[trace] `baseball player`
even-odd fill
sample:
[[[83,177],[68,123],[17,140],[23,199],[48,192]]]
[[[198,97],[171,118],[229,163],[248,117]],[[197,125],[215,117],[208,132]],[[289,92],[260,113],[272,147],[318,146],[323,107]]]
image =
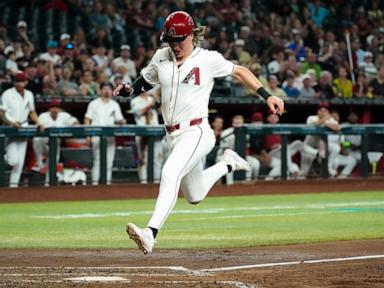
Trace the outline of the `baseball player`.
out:
[[[67,112],[61,110],[61,101],[58,99],[54,99],[50,101],[48,106],[50,110],[40,114],[38,118],[40,123],[46,128],[55,127],[65,127],[74,125],[79,124],[78,120]],[[48,155],[48,147],[49,137],[35,137],[33,140],[33,147],[36,160],[39,171],[43,170],[43,154]],[[45,186],[49,186],[49,169],[47,169],[45,180]],[[58,140],[58,146],[56,158],[58,162],[60,153],[60,143]],[[47,165],[50,161],[46,161]]]
[[[140,94],[140,96],[134,98],[131,102],[131,108],[134,115],[135,121],[137,125],[158,125],[159,123],[158,114],[156,108],[155,109],[157,100],[160,96],[160,88],[161,87],[157,86],[152,89],[144,93]],[[136,136],[136,143],[138,148],[140,161],[139,168],[139,176],[140,180],[143,184],[147,183],[147,174],[148,152],[147,137]],[[154,143],[154,182],[159,184],[162,162],[162,152],[161,139],[157,139]]]
[[[250,165],[236,153],[228,148],[225,152],[221,160],[213,166],[203,170],[203,160],[214,146],[215,142],[215,135],[208,122],[208,106],[210,93],[214,84],[214,79],[231,75],[244,85],[258,92],[266,101],[271,110],[277,113],[282,113],[284,108],[284,102],[280,99],[269,94],[254,75],[246,68],[225,60],[221,53],[200,48],[196,45],[204,37],[205,27],[195,27],[194,21],[190,15],[181,11],[175,11],[167,17],[161,37],[161,41],[170,45],[157,50],[148,66],[141,71],[141,76],[131,85],[120,85],[114,90],[114,95],[139,93],[157,85],[161,86],[161,100],[162,114],[165,124],[167,142],[170,147],[170,154],[162,169],[159,193],[156,205],[152,216],[146,228],[141,229],[132,223],[127,224],[127,232],[130,238],[135,241],[144,254],[151,252],[155,244],[156,236],[175,205],[180,187],[188,203],[196,204],[202,201],[216,181],[229,172],[237,170],[250,170]]]
[[[323,158],[327,155],[322,155],[321,150],[321,145],[325,145],[319,136],[311,135],[307,135],[304,141],[301,157],[301,175],[306,177],[311,167],[313,161],[318,155]],[[308,117],[306,123],[307,125],[324,126],[336,132],[341,129],[339,124],[337,120],[332,117],[329,111],[329,107],[328,103],[320,103],[319,107],[318,105],[317,115],[312,115]],[[328,149],[328,170],[330,175],[335,176],[337,172],[335,168],[337,166],[334,161],[337,161],[340,150],[340,144],[337,140],[336,144],[333,138],[334,137],[330,137],[327,149]]]
[[[28,126],[28,116],[40,129],[44,129],[43,125],[39,122],[38,117],[35,111],[34,97],[31,91],[25,89],[28,82],[27,76],[24,72],[20,71],[16,73],[14,78],[15,82],[15,87],[6,90],[2,95],[2,105],[5,111],[3,119],[3,123],[7,125],[19,128]],[[27,147],[27,140],[24,138],[13,138],[7,140],[6,151],[6,159],[8,163],[12,168],[10,176],[9,187],[13,188],[17,188],[19,183],[24,164]]]
[[[84,124],[95,126],[113,126],[116,124],[124,124],[126,123],[119,105],[115,100],[111,99],[113,86],[108,82],[102,82],[100,85],[100,97],[93,100],[88,104],[87,110],[85,115]],[[100,176],[100,137],[92,137],[91,141],[93,150],[92,185],[98,185]],[[115,155],[115,137],[107,137],[107,185],[111,184],[113,163]]]

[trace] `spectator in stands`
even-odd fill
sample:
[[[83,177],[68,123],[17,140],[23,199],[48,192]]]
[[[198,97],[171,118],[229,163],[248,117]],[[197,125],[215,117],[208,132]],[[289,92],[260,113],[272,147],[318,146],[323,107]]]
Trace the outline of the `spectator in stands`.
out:
[[[19,70],[19,68],[16,61],[16,53],[12,50],[10,50],[7,55],[6,67],[6,71],[12,76],[14,76]]]
[[[319,80],[321,71],[321,67],[320,66],[317,62],[317,55],[313,52],[309,52],[307,55],[307,59],[303,64],[301,68],[301,73],[303,74],[307,73],[309,69],[314,69],[316,72],[316,76],[317,80]]]
[[[102,28],[106,30],[107,31],[109,31],[110,27],[110,20],[109,20],[107,15],[105,14],[103,2],[102,4],[101,1],[96,1],[94,2],[93,11],[91,15],[90,14],[90,19],[93,27],[98,28]]]
[[[246,65],[250,62],[252,58],[248,52],[244,50],[245,42],[243,39],[237,39],[234,44],[234,51],[232,59],[237,61],[240,65]]]
[[[275,48],[275,51],[273,52],[272,53],[273,60],[272,61],[268,63],[267,68],[269,74],[271,74],[279,76],[279,75],[283,68],[285,64],[285,56],[284,52],[282,48]]]
[[[16,36],[19,40],[21,44],[24,44],[30,48],[30,49],[32,53],[35,49],[33,44],[30,40],[28,36],[28,32],[27,25],[26,21],[20,20],[17,25],[17,36]],[[17,55],[17,59],[18,58],[22,56]]]
[[[360,71],[359,72],[357,78],[356,83],[353,87],[353,93],[354,97],[358,98],[371,97],[371,95],[369,95],[369,91],[368,86],[366,80],[365,73]]]
[[[333,45],[335,45],[329,42],[326,42],[322,47],[319,54],[318,61],[319,65],[320,65],[322,70],[326,70],[331,72],[333,73],[335,72],[335,68],[337,65],[336,59],[335,59],[333,51],[334,50]]]
[[[315,98],[316,94],[314,89],[312,87],[311,82],[311,78],[308,74],[304,74],[302,80],[303,78],[303,87],[300,91],[299,98],[310,99],[311,99]]]
[[[374,98],[380,98],[384,97],[384,65],[382,65],[379,70],[376,78],[369,82],[369,93],[371,93]]]
[[[285,99],[287,98],[287,95],[284,90],[278,87],[278,82],[279,84],[277,77],[274,75],[270,75],[268,78],[268,86],[266,89],[270,94],[280,98]]]
[[[26,89],[30,91],[35,95],[42,95],[43,91],[43,79],[44,75],[38,75],[37,72],[37,63],[33,62],[32,61],[25,69],[25,75],[26,73],[28,79],[28,83],[26,87]]]
[[[106,54],[106,50],[104,46],[101,45],[94,49],[94,55],[93,53],[92,59],[96,64],[96,69],[98,72],[103,71],[106,75],[108,78],[112,73],[110,66],[111,54],[107,55]]]
[[[93,48],[103,47],[110,53],[112,46],[109,36],[106,30],[102,28],[98,28],[96,31],[96,33],[95,37],[91,40],[90,45]]]
[[[75,45],[71,42],[65,45],[61,63],[63,67],[69,67],[73,70],[75,67],[75,62],[76,54]]]
[[[292,30],[293,41],[288,44],[287,47],[288,49],[292,51],[298,61],[304,61],[306,57],[306,52],[304,48],[304,42],[301,35],[301,31],[295,28]]]
[[[312,2],[314,3],[309,3],[309,5],[308,5],[312,20],[317,27],[322,27],[324,24],[327,18],[330,14],[329,10],[323,6],[320,0],[316,0]]]
[[[146,92],[131,100],[131,108],[137,125],[144,126],[159,125],[158,109],[159,107],[158,103],[160,96],[160,87],[158,86]],[[148,170],[148,137],[136,136],[136,141],[139,157],[139,179],[142,184],[146,184],[148,181],[147,168]],[[153,165],[154,175],[153,173],[155,184],[160,182],[161,169],[163,160],[161,138],[155,140],[154,145],[154,160]]]
[[[115,58],[112,63],[112,66],[113,72],[117,72],[117,68],[120,66],[125,66],[128,74],[131,79],[136,79],[137,75],[135,64],[131,59],[131,47],[128,45],[122,45],[120,48],[120,57]]]
[[[301,176],[306,177],[310,170],[313,161],[316,157],[318,153],[321,159],[327,157],[326,151],[328,150],[328,171],[331,176],[336,176],[335,162],[340,151],[340,146],[333,143],[329,143],[328,148],[325,147],[325,143],[321,140],[320,136],[311,135],[307,135],[305,138],[301,156]],[[328,103],[320,103],[317,110],[317,115],[313,115],[308,117],[306,123],[307,125],[311,125],[325,127],[333,131],[337,132],[341,129],[338,121],[331,116]]]
[[[69,34],[65,33],[62,33],[60,37],[60,44],[57,50],[57,54],[59,55],[63,55],[64,53],[65,48],[67,44],[71,43],[71,36]]]
[[[49,103],[48,107],[48,111],[41,113],[38,118],[40,123],[46,128],[55,127],[66,127],[76,125],[80,122],[74,117],[61,109],[61,101],[58,99],[52,99]],[[45,181],[45,186],[49,186],[49,163],[48,159],[49,153],[48,154],[49,149],[48,145],[49,139],[48,137],[33,137],[33,148],[35,156],[36,162],[36,171],[46,174]],[[60,139],[58,139],[57,148],[56,161],[58,161],[60,156]],[[44,156],[46,160],[45,165],[43,160]]]
[[[86,87],[86,94],[84,95],[94,97],[100,94],[99,87],[99,86],[94,80],[93,75],[91,71],[84,71],[83,74],[81,81],[81,85],[85,85],[83,86]]]
[[[337,97],[346,98],[352,98],[353,94],[353,88],[352,81],[347,78],[348,74],[347,68],[343,67],[339,67],[339,77],[337,78],[333,81],[334,93]]]
[[[268,87],[268,81],[262,74],[262,66],[258,63],[252,63],[249,68],[252,73],[256,76],[261,83],[262,83],[263,87]],[[256,95],[255,92],[255,91],[248,89],[247,90],[247,95]]]
[[[364,73],[367,80],[369,82],[375,78],[376,78],[378,72],[376,67],[374,63],[373,62],[373,56],[372,52],[368,51],[366,52],[365,52],[363,61],[361,62],[359,62],[359,70],[363,72]]]
[[[64,67],[62,73],[62,77],[58,83],[56,89],[56,93],[61,96],[76,96],[80,94],[78,85],[72,80],[72,71],[70,67]]]
[[[235,129],[240,127],[244,125],[244,117],[241,115],[235,115],[232,119],[232,123],[231,127],[227,128],[222,132],[220,142],[220,146],[217,153],[216,164],[223,154],[226,149],[230,149],[235,150]],[[259,173],[260,165],[260,161],[255,157],[251,155],[247,155],[246,158],[251,167],[251,171],[246,171],[246,180],[249,181],[253,179],[257,179]],[[234,181],[233,176],[233,172],[226,175],[226,185],[232,185]]]
[[[47,44],[47,52],[41,54],[39,58],[48,62],[52,62],[54,65],[59,64],[60,64],[61,60],[61,57],[56,53],[57,51],[58,46],[57,42],[53,40],[49,40]]]
[[[322,71],[320,77],[319,83],[313,87],[316,93],[316,97],[318,98],[322,98],[329,99],[336,97],[335,96],[331,83],[332,83],[332,76],[330,72],[326,71]]]
[[[287,73],[286,82],[284,86],[283,84],[283,89],[287,96],[287,97],[292,98],[296,98],[299,96],[300,92],[298,88],[294,87],[294,84],[295,76],[292,71],[291,73]]]
[[[84,122],[85,125],[100,126],[114,126],[117,124],[121,125],[126,123],[121,111],[120,105],[116,101],[112,99],[112,91],[113,87],[111,83],[107,82],[103,82],[100,86],[100,96],[89,103],[86,112]],[[91,141],[92,143],[93,156],[92,179],[92,185],[98,185],[100,177],[100,137],[92,137]],[[107,140],[107,185],[110,185],[112,180],[112,170],[115,153],[115,137],[108,137]]]

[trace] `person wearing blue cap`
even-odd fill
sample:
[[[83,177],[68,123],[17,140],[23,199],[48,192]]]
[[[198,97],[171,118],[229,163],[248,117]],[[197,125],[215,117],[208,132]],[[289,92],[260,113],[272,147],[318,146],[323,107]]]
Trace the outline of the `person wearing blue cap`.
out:
[[[61,58],[57,53],[58,44],[57,42],[53,40],[49,40],[47,43],[47,52],[43,53],[39,56],[39,59],[47,61],[49,63],[53,63],[53,65],[60,64],[61,60]]]

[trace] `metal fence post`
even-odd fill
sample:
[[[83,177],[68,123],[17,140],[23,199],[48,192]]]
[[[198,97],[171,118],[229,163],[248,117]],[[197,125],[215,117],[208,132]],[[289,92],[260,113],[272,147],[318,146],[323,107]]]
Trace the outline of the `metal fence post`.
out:
[[[329,177],[328,164],[329,151],[328,142],[328,134],[322,134],[321,137],[325,144],[326,149],[326,153],[325,157],[322,161],[321,170],[321,174],[322,178],[327,178]]]
[[[153,136],[149,136],[148,139],[148,154],[147,161],[148,161],[147,165],[148,183],[152,183],[154,180],[154,142],[154,138]]]
[[[287,161],[288,161],[287,156],[288,136],[284,134],[280,136],[282,137],[281,155],[281,175],[282,179],[286,180],[287,178],[287,166],[288,168]]]
[[[235,128],[235,150],[239,155],[245,159],[246,157],[246,149],[247,141],[246,137],[247,133],[247,129],[244,127],[238,127],[240,128]],[[245,178],[245,171],[235,171],[234,174],[234,179],[237,180],[244,180]]]
[[[0,187],[5,186],[4,174],[5,166],[4,153],[5,155],[5,137],[1,136],[0,139]]]
[[[57,139],[58,138],[49,136],[49,156],[48,154],[49,160],[48,158],[49,180],[50,186],[56,186],[57,184],[56,166],[57,164],[56,158],[57,152],[58,146],[57,148],[58,143]]]
[[[368,175],[369,164],[368,161],[368,135],[365,131],[364,134],[360,135],[362,136],[361,151],[361,176],[363,177],[367,177]]]
[[[100,136],[100,183],[105,185],[107,182],[107,137],[103,136]]]

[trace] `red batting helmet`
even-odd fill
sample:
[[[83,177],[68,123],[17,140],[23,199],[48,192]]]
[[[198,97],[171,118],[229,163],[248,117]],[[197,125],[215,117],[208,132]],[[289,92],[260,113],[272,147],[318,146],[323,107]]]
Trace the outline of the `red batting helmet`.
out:
[[[183,41],[186,37],[192,33],[194,28],[195,28],[195,24],[192,18],[188,13],[181,11],[176,11],[169,15],[165,21],[163,31],[159,39],[163,42],[179,42]]]

